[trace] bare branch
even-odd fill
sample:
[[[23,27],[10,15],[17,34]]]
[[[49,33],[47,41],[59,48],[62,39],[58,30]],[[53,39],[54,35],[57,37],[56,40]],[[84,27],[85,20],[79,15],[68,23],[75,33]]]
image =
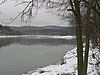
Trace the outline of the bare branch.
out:
[[[91,6],[92,9],[99,15],[100,15],[100,10],[98,11],[95,7],[85,0],[82,0],[86,3],[84,4]]]
[[[1,5],[7,0],[3,0],[0,4]]]
[[[30,5],[31,1],[30,1],[27,6],[26,6],[22,12],[21,12],[15,17],[11,23],[15,21],[21,14],[26,14],[24,12],[28,7]]]
[[[27,1],[19,3],[14,6],[15,7],[19,5],[29,3],[29,1]]]

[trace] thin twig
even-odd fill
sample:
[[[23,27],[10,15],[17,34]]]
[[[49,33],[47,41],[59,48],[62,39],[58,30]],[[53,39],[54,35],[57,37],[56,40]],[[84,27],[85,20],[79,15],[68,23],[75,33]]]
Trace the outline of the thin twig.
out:
[[[7,0],[3,0],[0,4],[1,5]]]

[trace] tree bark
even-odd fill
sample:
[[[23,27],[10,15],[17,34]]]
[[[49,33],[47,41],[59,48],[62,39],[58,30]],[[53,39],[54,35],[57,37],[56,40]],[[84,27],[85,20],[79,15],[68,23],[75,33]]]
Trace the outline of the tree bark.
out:
[[[91,12],[91,8],[88,4],[87,13],[87,19],[86,32],[86,43],[84,56],[84,64],[83,71],[83,75],[87,75],[88,62],[89,49],[89,45],[90,41],[89,43],[90,37],[90,16]],[[90,0],[87,1],[90,3]]]
[[[78,70],[78,75],[82,75],[83,71],[83,47],[82,42],[83,44],[82,39],[82,30],[81,17],[80,8],[80,4],[78,0],[74,0],[74,2],[76,13],[75,17],[76,21],[76,33],[77,47],[77,56]]]

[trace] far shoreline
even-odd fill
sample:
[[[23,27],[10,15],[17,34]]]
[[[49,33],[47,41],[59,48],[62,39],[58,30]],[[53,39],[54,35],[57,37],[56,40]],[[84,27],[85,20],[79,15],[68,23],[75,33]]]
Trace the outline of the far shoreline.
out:
[[[55,35],[0,35],[0,38],[11,38],[24,37],[28,37],[39,38],[37,39],[42,38],[46,38],[59,39],[72,39],[76,38],[76,36],[72,36],[68,35],[67,36]]]

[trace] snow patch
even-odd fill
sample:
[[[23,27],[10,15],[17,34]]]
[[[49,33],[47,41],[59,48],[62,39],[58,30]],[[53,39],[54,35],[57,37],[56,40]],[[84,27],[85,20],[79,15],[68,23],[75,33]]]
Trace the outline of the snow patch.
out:
[[[33,39],[52,39],[50,38],[55,39],[72,39],[77,37],[75,36],[65,36],[53,35],[12,35],[14,36],[10,35],[1,35],[0,38],[7,38],[20,37],[30,38],[31,37]]]

